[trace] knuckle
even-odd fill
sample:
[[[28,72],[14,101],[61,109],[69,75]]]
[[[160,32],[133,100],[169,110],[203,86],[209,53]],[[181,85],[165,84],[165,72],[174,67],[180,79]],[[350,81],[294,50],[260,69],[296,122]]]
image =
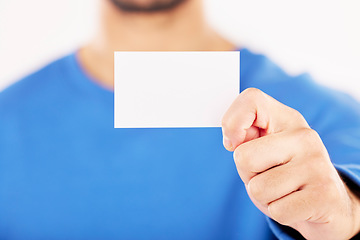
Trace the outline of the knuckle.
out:
[[[236,133],[238,130],[238,121],[235,115],[233,114],[226,114],[223,118],[221,124],[222,128],[228,133]]]
[[[291,119],[296,120],[296,125],[305,127],[309,127],[308,126],[307,122],[302,114],[297,110],[288,106],[286,106],[288,110],[287,112],[291,118]]]
[[[234,117],[229,117],[227,121],[223,123],[222,127],[225,129],[226,129],[227,132],[235,132],[237,131],[237,127],[238,127],[236,123],[236,121]]]
[[[314,130],[310,128],[304,128],[306,129],[305,132],[305,137],[306,137],[311,140],[313,140],[317,142],[319,138],[319,137],[318,133]]]
[[[323,175],[323,171],[327,169],[330,161],[327,151],[319,135],[316,131],[310,128],[303,128],[297,131],[297,141],[300,145],[303,152],[303,155],[307,158],[304,158],[313,172],[318,172]]]
[[[302,114],[297,110],[293,108],[290,108],[289,106],[290,112],[291,116],[292,114],[293,119],[305,120]]]
[[[223,128],[227,128],[229,124],[229,118],[230,118],[228,113],[224,113],[226,114],[222,117],[221,124],[221,125]]]
[[[310,149],[317,148],[319,145],[319,136],[316,131],[310,128],[302,128],[297,131],[297,137],[304,146],[305,149]]]
[[[301,137],[301,138],[306,140],[307,139],[311,140],[315,137],[317,136],[316,130],[315,132],[313,129],[309,128],[302,128],[299,132],[299,133]]]
[[[240,146],[236,148],[233,153],[233,158],[236,164],[237,167],[238,165],[239,160],[240,162],[241,157],[241,153],[239,149]]]
[[[233,153],[233,157],[236,165],[238,169],[246,169],[246,160],[245,160],[246,158],[244,152],[243,150],[242,152],[242,147],[240,146],[238,147],[237,147]]]
[[[283,213],[285,212],[282,206],[276,202],[273,203],[272,203],[268,206],[268,210],[271,218],[277,222],[283,225],[287,225],[288,223],[286,215]]]
[[[251,176],[251,172],[249,169],[249,162],[251,161],[247,161],[247,159],[246,152],[245,154],[243,150],[242,152],[242,147],[240,144],[240,146],[236,148],[233,154],[234,158],[234,162],[235,162],[238,173],[244,183],[247,184],[250,180]]]
[[[267,204],[264,200],[264,187],[262,182],[257,180],[256,176],[249,181],[248,186],[249,192],[253,198],[262,204]]]
[[[259,98],[263,96],[263,92],[260,90],[256,88],[248,88],[244,90],[242,96],[246,97],[247,98],[254,99]]]
[[[331,177],[327,175],[326,175],[322,177],[322,178],[319,182],[317,192],[321,194],[322,197],[326,197],[327,201],[336,200],[337,200],[339,196],[339,192],[337,186],[337,185]]]

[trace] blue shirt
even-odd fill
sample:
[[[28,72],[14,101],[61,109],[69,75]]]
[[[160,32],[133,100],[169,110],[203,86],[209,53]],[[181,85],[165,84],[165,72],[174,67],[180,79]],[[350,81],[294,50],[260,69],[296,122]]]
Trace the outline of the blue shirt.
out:
[[[98,86],[81,68],[74,53],[54,62],[16,83],[0,93],[0,239],[173,239],[273,239],[275,234],[279,239],[294,239],[297,233],[266,218],[249,200],[230,153],[223,148],[221,128],[149,129],[113,129],[113,93]],[[348,96],[318,85],[307,75],[289,76],[265,56],[255,54],[245,49],[241,49],[241,89],[256,87],[287,105],[300,111],[311,125],[321,136],[338,170],[350,184],[360,185],[360,108],[358,103]]]

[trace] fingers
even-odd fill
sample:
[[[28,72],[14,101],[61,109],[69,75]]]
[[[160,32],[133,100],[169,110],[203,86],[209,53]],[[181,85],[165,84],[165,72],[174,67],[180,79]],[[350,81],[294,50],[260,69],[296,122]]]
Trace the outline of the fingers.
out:
[[[252,200],[256,201],[257,205],[262,205],[266,207],[270,203],[277,200],[302,188],[315,180],[311,179],[318,174],[318,170],[325,170],[323,161],[319,161],[321,155],[325,154],[325,150],[319,151],[322,146],[322,142],[315,131],[307,128],[303,128],[290,131],[286,131],[258,138],[240,145],[234,152],[234,158],[239,175],[247,187],[247,190]]]
[[[285,196],[304,188],[306,184],[309,177],[306,171],[301,171],[307,169],[301,169],[301,166],[293,166],[293,163],[288,163],[290,164],[283,165],[257,175],[250,180],[248,184],[247,189],[249,195],[251,199],[256,200],[260,204],[266,207],[271,203]],[[300,170],[303,174],[298,174]]]
[[[289,226],[299,222],[306,221],[313,218],[314,215],[317,208],[318,207],[314,204],[318,201],[314,201],[313,191],[301,190],[290,194],[278,200],[271,203],[268,207],[268,211],[272,219],[281,224]]]
[[[280,132],[284,130],[305,127],[309,127],[300,113],[293,109],[284,105],[257,89],[249,88],[242,92],[232,104],[224,116],[222,122],[222,126],[225,148],[230,151],[232,151],[238,146],[243,143],[249,134],[248,132],[252,130],[252,126],[260,129],[258,136]],[[257,136],[253,134],[252,138]]]
[[[310,129],[300,129],[292,131],[277,133],[278,134],[269,135],[244,143],[236,148],[234,152],[234,158],[240,177],[246,185],[250,180],[254,176],[276,166],[285,164],[291,161],[295,155],[299,157],[309,153],[310,150],[321,143],[315,143],[312,141],[313,135],[317,133]],[[306,152],[302,151],[307,148]]]
[[[249,196],[253,203],[265,214],[277,222],[294,228],[306,238],[319,239],[349,239],[345,236],[352,236],[359,230],[354,230],[354,203],[336,170],[332,164],[326,149],[318,134],[310,128],[300,113],[278,102],[269,96],[256,89],[247,89],[238,96],[224,116],[222,124],[223,128],[224,146],[229,150],[234,152],[234,159],[240,176],[244,183]]]

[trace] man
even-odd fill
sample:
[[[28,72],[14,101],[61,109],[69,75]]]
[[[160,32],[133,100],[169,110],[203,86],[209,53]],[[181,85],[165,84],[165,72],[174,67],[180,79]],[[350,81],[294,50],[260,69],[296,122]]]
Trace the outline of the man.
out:
[[[88,44],[75,53],[58,60],[6,89],[0,96],[0,239],[275,239],[349,239],[357,235],[360,229],[360,203],[358,189],[360,182],[360,112],[358,103],[347,96],[317,85],[306,75],[290,77],[265,57],[240,48],[242,92],[224,115],[222,128],[190,129],[113,129],[113,50],[157,50],[161,51],[222,50],[234,50],[238,48],[211,29],[203,19],[201,0],[101,0],[102,13],[99,34]],[[231,160],[233,155],[222,147],[222,142],[228,151],[234,151],[235,166]]]

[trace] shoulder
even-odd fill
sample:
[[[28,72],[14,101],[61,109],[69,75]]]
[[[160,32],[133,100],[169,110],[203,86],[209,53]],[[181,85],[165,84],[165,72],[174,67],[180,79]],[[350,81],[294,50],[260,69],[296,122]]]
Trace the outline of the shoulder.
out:
[[[17,149],[24,149],[28,141],[38,134],[38,132],[48,124],[51,124],[51,115],[60,105],[62,101],[67,98],[66,93],[68,91],[72,68],[71,62],[72,54],[56,60],[50,63],[42,68],[18,81],[7,88],[0,92],[0,158],[7,156],[14,156]]]
[[[33,131],[33,126],[41,127],[49,119],[48,115],[52,112],[56,111],[57,107],[67,98],[68,87],[70,80],[71,64],[69,64],[72,55],[68,55],[52,62],[35,72],[16,82],[7,88],[0,92],[0,148],[12,143],[19,142],[22,137],[25,133]]]
[[[255,80],[258,82],[266,83],[270,81],[275,82],[279,80],[279,77],[282,78],[286,76],[286,73],[277,65],[265,55],[253,52],[245,48],[240,51],[241,61],[240,67],[241,77],[245,79],[245,82],[241,82],[246,85],[244,86],[251,84],[253,80]],[[252,81],[247,81],[251,79]]]
[[[21,79],[0,92],[0,114],[3,116],[14,112],[21,113],[21,110],[28,108],[35,104],[40,103],[55,97],[59,89],[64,84],[64,80],[69,71],[69,61],[71,60],[72,54],[68,55],[69,56],[62,57],[52,62],[40,69]]]
[[[256,87],[262,90],[266,90],[273,94],[277,94],[276,90],[283,90],[286,86],[290,92],[292,87],[308,87],[309,81],[313,82],[309,77],[309,75],[305,74],[294,76],[289,74],[285,71],[268,57],[262,54],[255,53],[247,49],[243,49],[241,52],[241,80],[242,90],[251,87]],[[280,95],[282,95],[286,92],[282,91]]]

